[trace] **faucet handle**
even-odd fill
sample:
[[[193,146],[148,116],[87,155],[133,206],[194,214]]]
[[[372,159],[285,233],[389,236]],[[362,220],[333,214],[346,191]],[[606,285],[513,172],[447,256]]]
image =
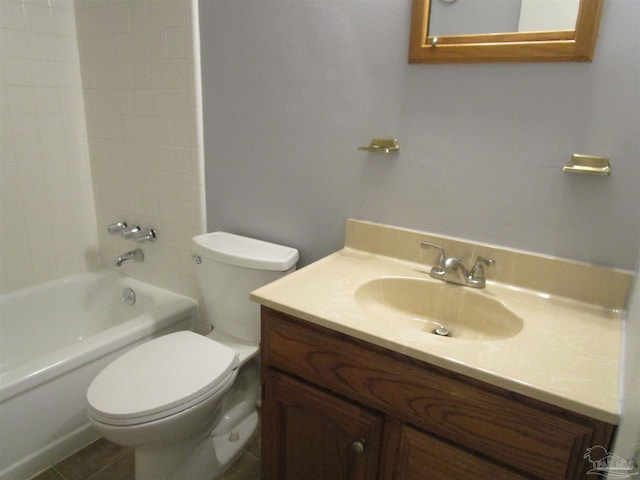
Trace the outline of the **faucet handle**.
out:
[[[446,255],[443,247],[442,246],[425,241],[421,242],[421,248],[437,248],[440,252],[436,259],[434,263],[433,270],[438,273],[443,274],[445,273],[445,265]]]
[[[128,239],[133,238],[135,234],[137,234],[141,230],[139,226],[135,225],[124,229],[120,232],[122,238]]]
[[[123,221],[120,221],[115,223],[108,225],[107,229],[109,234],[113,235],[118,234],[119,234],[124,230],[127,228],[127,223]]]
[[[137,232],[134,236],[135,241],[139,243],[142,242],[149,241],[153,242],[156,238],[156,231],[152,228],[147,228],[147,229]]]
[[[475,263],[472,268],[470,276],[472,280],[485,280],[484,265],[491,266],[495,265],[495,260],[482,256],[478,256]]]

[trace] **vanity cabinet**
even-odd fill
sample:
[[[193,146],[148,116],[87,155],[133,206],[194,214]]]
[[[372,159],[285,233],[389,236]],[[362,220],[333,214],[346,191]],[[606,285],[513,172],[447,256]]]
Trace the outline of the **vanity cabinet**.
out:
[[[411,358],[263,306],[262,317],[263,435],[262,469],[267,480],[374,479],[422,480],[489,479],[584,479],[589,465],[582,457],[588,447],[599,445],[609,449],[614,426]]]
[[[380,415],[275,371],[269,371],[265,383],[270,392],[270,416],[269,420],[271,436],[264,439],[265,443],[279,446],[274,470],[267,477],[283,480],[296,480],[314,478],[364,480],[374,478],[378,469],[383,420]]]

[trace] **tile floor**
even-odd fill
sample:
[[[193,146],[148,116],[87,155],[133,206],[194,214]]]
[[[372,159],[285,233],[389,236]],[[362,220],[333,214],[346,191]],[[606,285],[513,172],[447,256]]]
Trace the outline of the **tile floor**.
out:
[[[134,457],[132,449],[118,446],[103,439],[99,439],[73,455],[63,460],[32,479],[33,480],[134,480]],[[259,429],[254,439],[242,456],[220,477],[215,480],[260,480],[260,435]]]

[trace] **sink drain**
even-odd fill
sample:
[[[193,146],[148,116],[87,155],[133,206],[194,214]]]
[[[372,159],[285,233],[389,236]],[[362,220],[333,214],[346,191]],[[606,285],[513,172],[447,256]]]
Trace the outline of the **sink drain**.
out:
[[[440,326],[433,330],[432,334],[433,333],[439,336],[443,336],[447,337],[451,336],[450,333],[450,331],[446,328],[442,326]]]

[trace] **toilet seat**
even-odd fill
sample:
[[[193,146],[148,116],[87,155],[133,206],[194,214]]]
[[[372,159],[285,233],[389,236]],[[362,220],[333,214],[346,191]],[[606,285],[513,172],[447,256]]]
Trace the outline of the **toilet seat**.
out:
[[[132,349],[115,360],[99,373],[89,387],[87,394],[89,416],[98,421],[112,425],[134,425],[148,422],[169,416],[189,408],[226,389],[235,379],[239,363],[238,355],[230,348],[218,342],[189,331],[181,331],[157,338]]]

